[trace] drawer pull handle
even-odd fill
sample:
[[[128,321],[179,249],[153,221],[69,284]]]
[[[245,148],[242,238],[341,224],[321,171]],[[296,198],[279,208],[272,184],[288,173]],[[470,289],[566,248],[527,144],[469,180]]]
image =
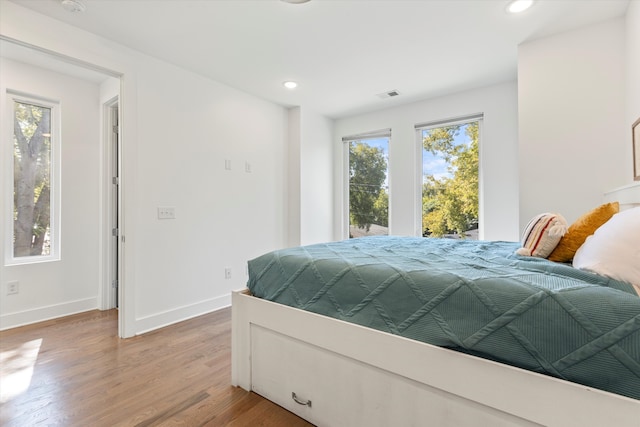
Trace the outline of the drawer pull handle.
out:
[[[292,399],[297,403],[301,405],[310,407],[312,406],[312,402],[313,401],[309,400],[304,401],[298,398],[295,392],[292,392]]]

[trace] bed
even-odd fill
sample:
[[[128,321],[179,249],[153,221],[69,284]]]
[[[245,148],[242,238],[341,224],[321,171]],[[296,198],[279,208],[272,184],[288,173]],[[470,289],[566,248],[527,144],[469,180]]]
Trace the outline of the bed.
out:
[[[387,425],[482,426],[532,425],[585,426],[640,426],[640,298],[628,283],[542,259],[515,255],[518,243],[463,241],[401,237],[374,237],[273,251],[249,262],[249,289],[233,293],[232,383],[262,395],[315,424],[331,426]]]

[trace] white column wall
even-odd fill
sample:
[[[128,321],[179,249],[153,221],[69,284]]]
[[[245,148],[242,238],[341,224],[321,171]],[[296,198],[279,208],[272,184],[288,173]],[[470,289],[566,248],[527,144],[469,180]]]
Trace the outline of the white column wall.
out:
[[[518,85],[520,192],[520,226],[524,227],[530,218],[539,213],[548,211],[563,214],[570,223],[582,214],[600,204],[604,192],[628,182],[631,174],[630,151],[630,124],[625,123],[625,38],[624,18],[609,21],[526,43],[519,47]]]
[[[300,217],[301,221],[300,244],[305,245],[333,240],[333,146],[332,141],[333,121],[307,108],[302,108],[301,115],[301,138],[300,179]]]
[[[625,53],[626,63],[626,88],[625,92],[626,98],[626,123],[627,127],[640,118],[640,19],[640,1],[633,1],[629,4],[625,20],[625,28],[626,32],[625,43],[626,49]],[[627,152],[630,159],[631,153],[631,148],[627,144]]]
[[[333,150],[332,139],[333,121],[305,107],[293,107],[288,110],[288,169],[289,183],[287,228],[288,232],[287,247],[331,241],[333,237]]]
[[[301,163],[302,150],[301,143],[302,139],[301,130],[301,107],[293,107],[288,110],[288,154],[287,169],[288,183],[287,187],[288,193],[288,205],[286,221],[287,227],[287,247],[300,246],[301,236]]]

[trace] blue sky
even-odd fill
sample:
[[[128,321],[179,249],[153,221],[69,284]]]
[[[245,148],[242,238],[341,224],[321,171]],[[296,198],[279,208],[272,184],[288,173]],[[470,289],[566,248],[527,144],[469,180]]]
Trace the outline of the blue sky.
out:
[[[423,177],[426,175],[434,175],[436,179],[449,178],[452,176],[447,169],[447,162],[442,157],[434,155],[431,153],[423,149],[422,151],[423,157]],[[388,161],[389,151],[389,138],[384,137],[380,138],[361,140],[370,146],[381,148]],[[462,126],[458,134],[454,140],[456,145],[467,144],[470,142],[465,132],[465,126]],[[388,189],[388,181],[385,181],[385,185]]]
[[[383,138],[368,139],[361,141],[366,143],[371,146],[381,148],[388,160],[388,152],[389,138],[385,137],[381,137]]]
[[[450,178],[453,176],[448,172],[447,163],[441,156],[437,156],[423,149],[422,151],[423,155],[423,183],[424,181],[424,176],[428,175],[432,175],[437,179]],[[465,132],[467,125],[463,125],[454,140],[455,145],[467,144],[471,143]],[[428,131],[423,131],[423,135]]]
[[[370,146],[382,149],[384,155],[387,160],[387,166],[389,161],[389,149],[388,151],[389,143],[389,138],[385,137],[380,138],[368,139],[361,141]],[[383,185],[388,190],[388,172]]]

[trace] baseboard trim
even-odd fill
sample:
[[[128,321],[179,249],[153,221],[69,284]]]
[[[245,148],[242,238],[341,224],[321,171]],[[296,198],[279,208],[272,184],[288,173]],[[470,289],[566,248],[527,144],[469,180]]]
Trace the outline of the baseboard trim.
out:
[[[231,306],[231,294],[218,297],[163,312],[156,314],[136,319],[136,335],[140,335],[161,328],[221,309]]]
[[[73,301],[16,312],[0,315],[0,330],[4,330],[36,323],[88,311],[97,309],[97,297]]]
[[[136,319],[136,330],[135,335],[139,335],[224,308],[231,306],[231,295],[229,294],[170,310],[160,313]],[[0,315],[0,330],[5,330],[71,315],[92,310],[98,309],[97,298],[88,298],[90,299],[79,300],[12,313]]]

